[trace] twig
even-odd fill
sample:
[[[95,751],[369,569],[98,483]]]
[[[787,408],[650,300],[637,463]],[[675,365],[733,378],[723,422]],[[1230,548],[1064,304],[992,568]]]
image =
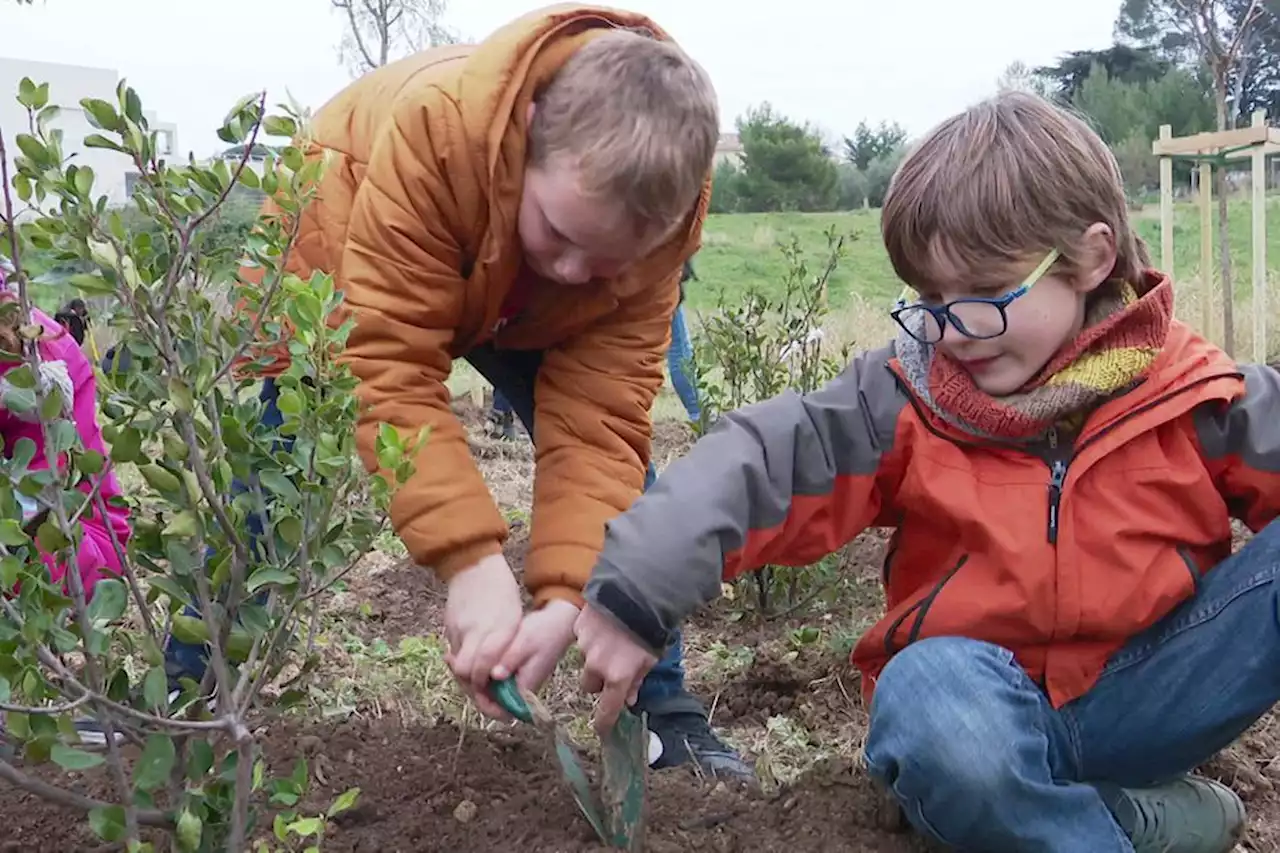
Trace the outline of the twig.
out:
[[[816,589],[797,603],[779,612],[765,615],[766,621],[774,621],[785,618],[803,609],[825,593],[831,590],[834,586],[837,580],[832,580]]]
[[[58,715],[70,712],[90,701],[91,697],[89,694],[84,694],[72,701],[57,705],[45,706],[23,706],[0,702],[0,710],[7,712],[31,715]]]
[[[92,799],[28,776],[6,761],[0,760],[0,778],[19,788],[54,803],[86,812],[103,808],[111,808],[114,804]],[[164,812],[152,809],[136,809],[136,818],[139,824],[152,827],[173,828],[173,822]]]

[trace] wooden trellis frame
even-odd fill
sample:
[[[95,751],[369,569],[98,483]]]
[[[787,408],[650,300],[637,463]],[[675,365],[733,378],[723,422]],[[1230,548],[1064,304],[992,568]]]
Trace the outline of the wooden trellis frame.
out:
[[[1212,339],[1219,324],[1212,308],[1222,287],[1214,278],[1213,242],[1214,220],[1212,206],[1212,170],[1214,165],[1225,166],[1228,160],[1250,158],[1252,162],[1252,272],[1253,360],[1261,363],[1267,359],[1268,327],[1268,303],[1266,241],[1266,160],[1268,155],[1280,153],[1280,129],[1268,126],[1265,111],[1253,113],[1251,126],[1227,131],[1202,133],[1183,137],[1173,137],[1170,125],[1161,126],[1159,139],[1153,142],[1152,151],[1160,160],[1161,202],[1161,271],[1174,277],[1174,217],[1172,179],[1174,158],[1192,160],[1198,164],[1201,220],[1201,274],[1204,285],[1201,300],[1201,331]]]

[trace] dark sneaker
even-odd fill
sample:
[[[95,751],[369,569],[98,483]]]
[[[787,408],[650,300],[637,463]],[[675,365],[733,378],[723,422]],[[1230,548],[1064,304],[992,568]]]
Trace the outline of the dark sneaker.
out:
[[[1117,822],[1129,837],[1137,853],[1230,853],[1246,830],[1245,806],[1234,792],[1220,783],[1198,776],[1186,776],[1167,784],[1151,788],[1125,789],[1103,795]]]
[[[754,782],[755,774],[738,753],[722,741],[710,727],[706,714],[699,702],[687,693],[650,703],[639,709],[647,714],[650,733],[649,763],[654,770],[682,766],[694,760],[703,773],[709,777]]]
[[[74,720],[73,724],[81,744],[87,747],[105,747],[107,743],[106,733],[96,718],[86,717],[79,717]],[[117,730],[114,734],[115,744],[122,744],[125,740],[123,735]]]

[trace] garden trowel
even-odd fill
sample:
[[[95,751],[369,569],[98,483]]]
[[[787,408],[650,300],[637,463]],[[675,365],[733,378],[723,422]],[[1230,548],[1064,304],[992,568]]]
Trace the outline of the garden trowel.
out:
[[[523,696],[512,679],[493,683],[490,691],[495,701],[516,719],[530,724],[552,735],[557,759],[576,802],[602,842],[615,848],[638,853],[644,845],[649,738],[644,719],[624,709],[613,729],[602,740],[602,796],[597,797],[578,756],[579,748],[554,722],[546,708],[534,697]]]

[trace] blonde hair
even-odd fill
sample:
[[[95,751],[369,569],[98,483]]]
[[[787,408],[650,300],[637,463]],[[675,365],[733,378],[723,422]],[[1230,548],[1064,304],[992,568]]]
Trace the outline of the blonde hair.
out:
[[[1109,148],[1082,118],[1031,93],[1008,92],[982,102],[939,124],[914,147],[893,176],[882,209],[882,235],[893,266],[900,279],[920,291],[938,283],[931,266],[940,251],[972,274],[1035,261],[1054,248],[1062,253],[1058,268],[1069,273],[1079,268],[1081,239],[1089,225],[1101,222],[1112,228],[1118,254],[1111,278],[1136,283],[1151,262],[1146,248],[1130,224],[1120,169]]]
[[[716,94],[707,73],[674,43],[657,39],[647,32],[619,29],[597,36],[575,52],[538,97],[529,133],[529,166],[539,167],[556,158],[567,157],[578,173],[584,194],[617,199],[626,218],[642,232],[673,227],[690,214],[710,174],[720,131]]]

